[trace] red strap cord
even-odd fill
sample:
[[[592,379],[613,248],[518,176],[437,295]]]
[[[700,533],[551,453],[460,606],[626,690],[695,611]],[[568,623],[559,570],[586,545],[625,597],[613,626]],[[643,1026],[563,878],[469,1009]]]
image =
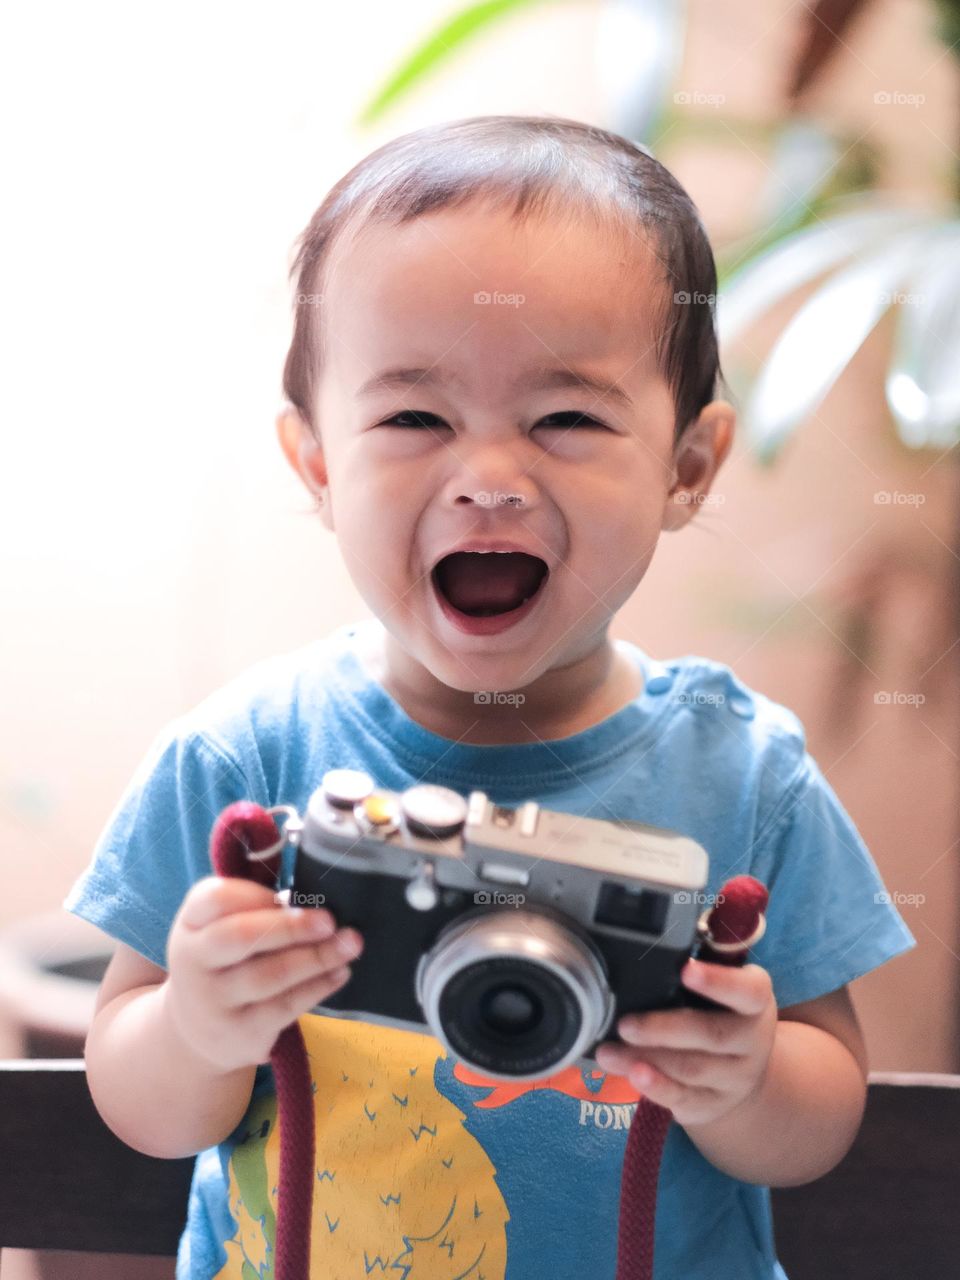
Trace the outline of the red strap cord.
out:
[[[273,1270],[274,1280],[309,1280],[312,1204],[315,1175],[315,1135],[312,1081],[307,1054],[298,1020],[293,1022],[280,1033],[271,1051],[270,1060],[275,1080],[280,1134],[280,1169],[276,1223],[276,1254]],[[241,801],[230,805],[219,815],[211,836],[211,860],[216,874],[248,878],[275,889],[278,884],[281,856],[279,850],[260,860],[248,856],[277,845],[280,836],[274,818],[256,803]]]
[[[641,1095],[628,1133],[621,1179],[616,1280],[652,1280],[657,1190],[664,1143],[673,1116],[670,1110]],[[738,966],[745,962],[750,941],[757,935],[768,898],[767,888],[750,875],[740,875],[725,882],[707,919],[710,940],[731,950],[714,950],[707,941],[701,944],[695,958],[706,962]],[[685,1006],[706,1009],[722,1008],[713,1002],[683,987],[683,998]]]
[[[280,1033],[269,1056],[275,1079],[280,1133],[280,1172],[277,1211],[275,1280],[310,1280],[310,1247],[315,1151],[314,1101],[307,1053],[298,1021],[294,1021]],[[652,1280],[657,1187],[665,1137],[673,1117],[669,1110],[641,1096],[628,1133],[621,1183],[616,1280]],[[281,856],[278,850],[261,859],[250,856],[278,845],[279,833],[272,815],[253,802],[239,801],[221,811],[211,835],[211,860],[216,874],[246,877],[272,888],[277,888]],[[767,889],[753,877],[742,875],[726,881],[707,920],[710,941],[733,950],[715,950],[706,942],[700,945],[697,959],[728,965],[743,964],[767,903]],[[684,1003],[698,1008],[719,1008],[714,1003],[683,988]]]

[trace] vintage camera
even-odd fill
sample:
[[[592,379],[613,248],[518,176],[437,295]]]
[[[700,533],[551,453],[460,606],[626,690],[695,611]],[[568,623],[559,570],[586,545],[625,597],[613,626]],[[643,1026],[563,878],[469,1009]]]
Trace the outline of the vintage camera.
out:
[[[431,1033],[456,1057],[492,1079],[540,1079],[576,1062],[586,1062],[621,1014],[687,1003],[679,975],[698,938],[698,918],[708,871],[707,853],[697,842],[678,833],[635,822],[598,820],[552,811],[531,800],[514,809],[496,805],[479,789],[466,797],[441,785],[417,784],[400,793],[378,788],[366,771],[333,768],[311,796],[305,816],[286,827],[297,848],[288,902],[294,906],[327,906],[340,924],[361,930],[366,943],[347,983],[313,1011]]]

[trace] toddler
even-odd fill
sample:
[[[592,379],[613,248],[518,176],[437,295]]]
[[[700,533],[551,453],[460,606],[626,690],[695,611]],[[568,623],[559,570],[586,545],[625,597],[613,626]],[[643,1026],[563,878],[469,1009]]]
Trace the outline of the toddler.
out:
[[[694,519],[732,445],[734,410],[718,397],[714,258],[693,202],[644,147],[597,127],[555,117],[482,116],[423,128],[377,148],[334,185],[302,235],[295,264],[295,319],[276,431],[285,456],[311,492],[372,615],[250,668],[162,729],[136,771],[64,905],[117,939],[84,1052],[92,1096],[107,1125],[130,1146],[159,1157],[197,1156],[176,1271],[178,1280],[246,1280],[273,1275],[277,1169],[276,1101],[268,1055],[281,1029],[305,1013],[317,1112],[311,1277],[323,1280],[386,1274],[421,1280],[614,1280],[622,1161],[631,1116],[642,1094],[672,1111],[658,1183],[656,1280],[785,1280],[774,1250],[768,1187],[800,1184],[826,1174],[848,1151],[863,1115],[867,1062],[847,984],[917,944],[886,895],[872,856],[810,753],[798,717],[705,656],[656,660],[634,643],[609,637],[610,622],[643,580],[661,535]],[[365,948],[389,961],[390,937],[363,936],[328,905],[296,915],[267,887],[213,876],[208,842],[217,814],[238,799],[304,809],[325,771],[358,768],[396,792],[424,780],[512,807],[528,800],[574,815],[648,823],[693,837],[709,853],[708,903],[728,877],[749,872],[770,888],[766,931],[741,970],[686,963],[681,980],[725,1007],[721,1010],[670,1009],[620,1018],[591,1062],[531,1083],[485,1079],[425,1034],[322,1012]]]

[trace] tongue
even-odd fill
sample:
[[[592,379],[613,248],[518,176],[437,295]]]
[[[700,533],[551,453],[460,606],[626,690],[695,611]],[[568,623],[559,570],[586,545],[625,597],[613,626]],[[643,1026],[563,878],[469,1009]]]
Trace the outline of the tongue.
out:
[[[454,607],[464,612],[482,610],[502,612],[518,607],[526,598],[534,594],[544,574],[544,563],[537,558],[523,553],[484,553],[458,552],[444,558],[436,569],[440,588]]]

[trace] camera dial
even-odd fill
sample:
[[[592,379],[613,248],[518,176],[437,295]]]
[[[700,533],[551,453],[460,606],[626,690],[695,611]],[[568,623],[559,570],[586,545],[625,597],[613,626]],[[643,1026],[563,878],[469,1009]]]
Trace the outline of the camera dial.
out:
[[[401,807],[408,828],[416,835],[443,839],[458,833],[462,828],[467,816],[467,803],[461,795],[451,789],[431,784],[419,784],[407,789],[401,796]]]
[[[342,810],[351,810],[368,796],[374,789],[374,781],[366,771],[345,768],[329,770],[323,775],[321,785],[324,798],[332,808]]]

